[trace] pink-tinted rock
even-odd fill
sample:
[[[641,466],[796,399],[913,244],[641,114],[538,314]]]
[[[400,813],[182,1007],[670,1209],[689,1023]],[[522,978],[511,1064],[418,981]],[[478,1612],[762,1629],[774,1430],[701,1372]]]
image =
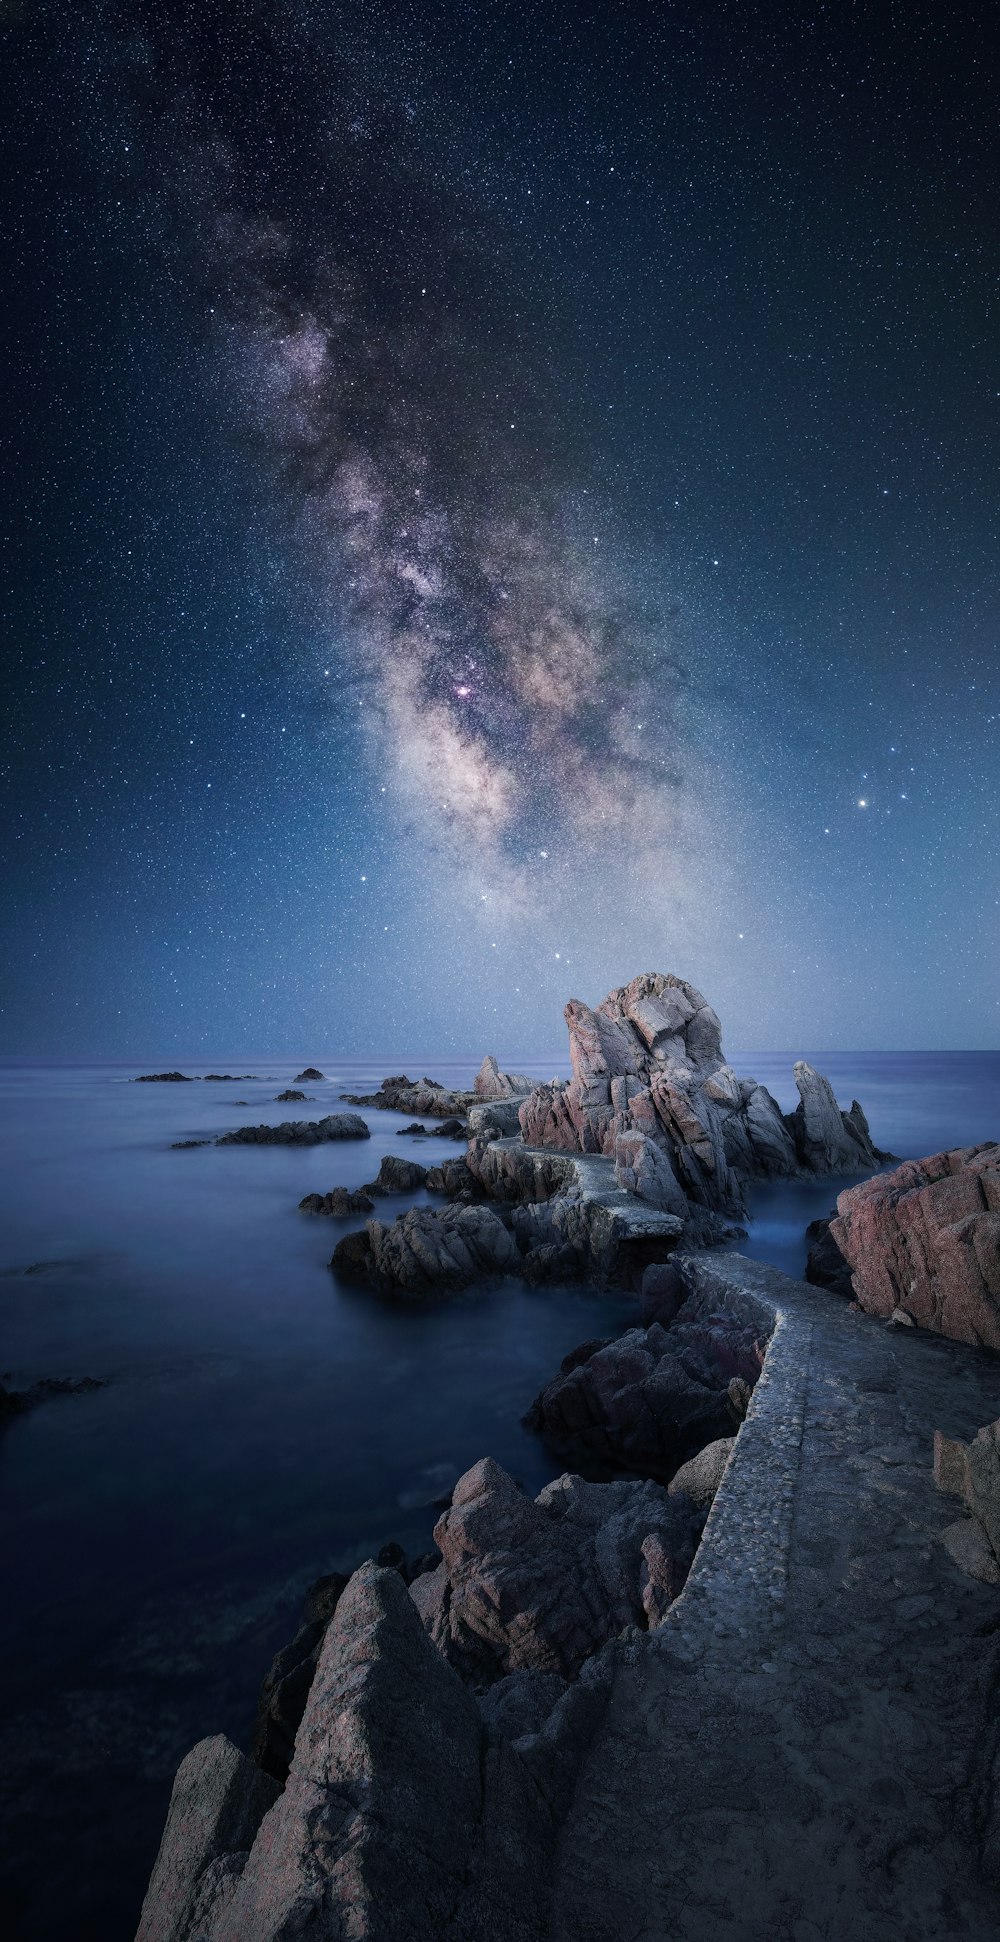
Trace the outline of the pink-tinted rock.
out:
[[[830,1232],[851,1268],[856,1296],[863,1309],[888,1319],[900,1307],[921,1326],[968,1343],[1000,1349],[1000,1145],[991,1143],[940,1153],[880,1175],[842,1193]]]
[[[487,1055],[483,1060],[474,1082],[474,1091],[478,1099],[484,1101],[501,1100],[524,1096],[532,1091],[534,1082],[529,1076],[501,1071],[494,1055]]]

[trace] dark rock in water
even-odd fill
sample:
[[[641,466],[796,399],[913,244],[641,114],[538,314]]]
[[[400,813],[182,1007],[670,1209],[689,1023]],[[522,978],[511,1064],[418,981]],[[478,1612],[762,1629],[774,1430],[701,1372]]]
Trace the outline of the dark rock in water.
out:
[[[26,1390],[9,1390],[0,1382],[0,1423],[12,1416],[23,1413],[52,1398],[58,1396],[86,1393],[108,1386],[108,1378],[81,1377],[77,1378],[44,1378]]]
[[[295,1084],[313,1081],[321,1081],[325,1078],[321,1071],[311,1066],[304,1069],[296,1078]]]
[[[276,1095],[276,1103],[281,1103],[302,1102],[307,1099],[307,1095],[301,1091],[294,1088],[290,1088]]]
[[[724,1315],[687,1318],[683,1307],[668,1330],[654,1322],[648,1329],[634,1328],[607,1343],[588,1344],[565,1359],[559,1375],[537,1397],[525,1420],[565,1458],[585,1465],[588,1461],[668,1481],[681,1462],[711,1442],[732,1434],[745,1412],[746,1401],[763,1364],[764,1347],[751,1324]],[[733,1393],[734,1379],[742,1386]]]
[[[374,1202],[365,1190],[350,1191],[343,1188],[336,1188],[323,1195],[313,1193],[305,1196],[299,1204],[299,1210],[312,1214],[343,1218],[362,1212],[366,1213],[374,1210]]]
[[[830,1234],[851,1267],[854,1293],[862,1308],[885,1318],[908,1316],[915,1324],[969,1344],[1000,1349],[1000,1143],[984,1143],[909,1162],[841,1193]]]
[[[175,1083],[182,1082],[186,1083],[193,1082],[190,1076],[177,1071],[173,1071],[155,1074],[140,1075],[134,1079],[132,1083]]]
[[[479,1184],[469,1168],[464,1157],[447,1159],[428,1172],[424,1183],[428,1191],[445,1194],[452,1198],[463,1196],[473,1197],[479,1194]]]
[[[419,1163],[392,1155],[383,1156],[376,1179],[366,1184],[362,1190],[371,1195],[381,1196],[416,1191],[425,1185],[428,1170]]]
[[[837,1216],[835,1208],[828,1217],[815,1220],[809,1223],[806,1229],[806,1239],[809,1244],[804,1278],[811,1284],[829,1289],[850,1299],[854,1296],[852,1271],[831,1233],[831,1225]]]
[[[241,1864],[267,1812],[279,1797],[280,1787],[221,1734],[199,1742],[186,1757],[176,1774],[164,1831],[141,1914],[135,1942],[180,1942],[208,1936],[235,1890]]]
[[[257,1080],[257,1075],[244,1073],[240,1075],[212,1073],[204,1075],[203,1082],[208,1083],[212,1082],[221,1083],[240,1083]]]
[[[316,1581],[307,1595],[302,1625],[290,1644],[277,1653],[262,1685],[251,1748],[252,1756],[261,1769],[283,1784],[287,1776],[297,1733],[313,1679],[322,1639],[349,1578],[334,1572]]]
[[[515,1240],[496,1214],[484,1206],[458,1206],[439,1211],[421,1207],[411,1208],[390,1227],[371,1219],[366,1231],[344,1237],[335,1250],[329,1266],[349,1280],[364,1282],[383,1292],[418,1298],[451,1293],[484,1276],[517,1272],[522,1261]]]
[[[466,1120],[456,1115],[446,1117],[441,1125],[431,1130],[431,1137],[447,1138],[459,1140],[465,1140],[468,1135],[468,1126]]]
[[[859,1102],[854,1101],[848,1114],[839,1108],[830,1083],[804,1061],[797,1061],[793,1067],[800,1103],[786,1121],[793,1136],[799,1157],[810,1171],[819,1174],[853,1173],[874,1168],[891,1156],[873,1147],[867,1121]]]
[[[628,1626],[656,1627],[683,1586],[704,1521],[685,1497],[670,1498],[657,1483],[633,1481],[595,1484],[567,1474],[546,1487],[533,1502],[495,1461],[485,1458],[458,1481],[450,1508],[436,1524],[434,1535],[443,1559],[437,1570],[416,1580],[410,1593],[435,1644],[463,1678],[476,1685],[522,1669],[575,1677],[586,1658]]]
[[[376,1093],[365,1095],[343,1094],[346,1103],[446,1119],[460,1116],[463,1121],[468,1107],[476,1101],[476,1093],[448,1089],[428,1078],[417,1081],[410,1080],[406,1075],[396,1075],[384,1080]]]
[[[237,1129],[218,1138],[214,1144],[258,1143],[279,1144],[312,1144],[343,1139],[366,1139],[370,1137],[370,1130],[365,1121],[355,1114],[336,1114],[314,1121],[284,1122],[277,1126],[262,1125]]]
[[[432,1130],[436,1132],[439,1129],[430,1129],[418,1121],[397,1130],[397,1137],[409,1136],[418,1137],[426,1137],[430,1135]]]
[[[214,1143],[209,1139],[189,1139],[173,1142],[171,1144],[171,1150],[185,1150],[203,1147]]]

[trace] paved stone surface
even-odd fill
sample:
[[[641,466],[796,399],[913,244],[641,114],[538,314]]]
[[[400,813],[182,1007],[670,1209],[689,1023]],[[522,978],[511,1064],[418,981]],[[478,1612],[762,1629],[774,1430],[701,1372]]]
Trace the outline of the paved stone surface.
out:
[[[983,1747],[983,1672],[1000,1620],[1000,1590],[964,1575],[938,1534],[954,1520],[955,1502],[936,1490],[932,1469],[934,1429],[965,1439],[1000,1412],[1000,1358],[855,1312],[840,1298],[737,1255],[687,1257],[683,1271],[706,1300],[757,1302],[778,1319],[772,1345],[686,1589],[659,1632],[623,1653],[607,1712],[591,1747],[560,1842],[553,1898],[553,1942],[880,1942],[997,1941],[1000,1892],[980,1871],[970,1778]]]

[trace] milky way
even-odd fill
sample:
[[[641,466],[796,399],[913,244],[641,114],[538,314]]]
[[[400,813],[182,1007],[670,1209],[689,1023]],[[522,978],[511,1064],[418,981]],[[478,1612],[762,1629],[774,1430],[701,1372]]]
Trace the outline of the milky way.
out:
[[[184,176],[223,369],[235,409],[258,440],[305,584],[326,618],[337,702],[361,710],[369,765],[413,840],[426,895],[495,931],[498,914],[563,950],[594,918],[667,951],[684,918],[693,868],[704,877],[710,836],[705,773],[685,723],[685,676],[658,581],[627,562],[615,531],[613,506],[566,433],[567,410],[542,342],[544,319],[518,289],[515,236],[497,217],[489,174],[473,170],[459,187],[445,180],[457,133],[419,64],[400,61],[406,82],[327,34],[322,110],[313,73],[280,63],[298,102],[283,97],[273,142],[289,119],[299,132],[294,160],[261,172],[262,128],[253,128],[254,167],[245,168],[245,101],[234,117],[182,96],[189,129]]]

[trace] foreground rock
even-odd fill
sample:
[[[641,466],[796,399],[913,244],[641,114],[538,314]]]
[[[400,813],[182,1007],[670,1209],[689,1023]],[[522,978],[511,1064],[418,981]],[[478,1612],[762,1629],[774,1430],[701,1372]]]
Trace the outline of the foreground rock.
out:
[[[434,1528],[443,1563],[411,1586],[412,1597],[435,1644],[465,1680],[482,1685],[510,1673],[531,1670],[572,1678],[590,1655],[628,1626],[657,1627],[682,1587],[694,1554],[702,1521],[689,1498],[670,1498],[657,1484],[640,1482],[588,1483],[577,1476],[563,1475],[531,1501],[497,1463],[486,1457],[458,1481],[451,1506]]]
[[[297,1144],[306,1145],[344,1139],[366,1139],[370,1137],[370,1130],[365,1121],[355,1114],[334,1114],[315,1121],[283,1122],[277,1126],[262,1125],[237,1129],[218,1138],[214,1144]]]
[[[697,988],[670,974],[646,974],[610,994],[596,1010],[574,999],[564,1009],[570,1035],[571,1081],[535,1088],[520,1110],[520,1124],[526,1146],[621,1156],[622,1169],[674,1203],[671,1175],[689,1203],[739,1217],[743,1206],[741,1181],[804,1173],[859,1172],[876,1166],[882,1157],[872,1144],[862,1108],[855,1101],[848,1114],[841,1111],[826,1080],[802,1061],[793,1068],[801,1103],[787,1116],[763,1086],[738,1076],[723,1058],[719,1019]],[[641,1135],[662,1155],[658,1166],[637,1142]]]
[[[841,1193],[830,1234],[851,1268],[855,1296],[865,1310],[888,1319],[898,1309],[920,1326],[973,1345],[1000,1349],[1000,1144],[990,1143],[947,1151],[904,1165]]]
[[[709,1444],[732,1436],[741,1421],[762,1366],[766,1345],[755,1325],[722,1313],[707,1316],[685,1303],[668,1329],[657,1323],[629,1330],[612,1340],[585,1342],[564,1359],[559,1375],[538,1395],[525,1421],[542,1434],[564,1460],[581,1464],[594,1463],[664,1479],[672,1478],[679,1465]]]

